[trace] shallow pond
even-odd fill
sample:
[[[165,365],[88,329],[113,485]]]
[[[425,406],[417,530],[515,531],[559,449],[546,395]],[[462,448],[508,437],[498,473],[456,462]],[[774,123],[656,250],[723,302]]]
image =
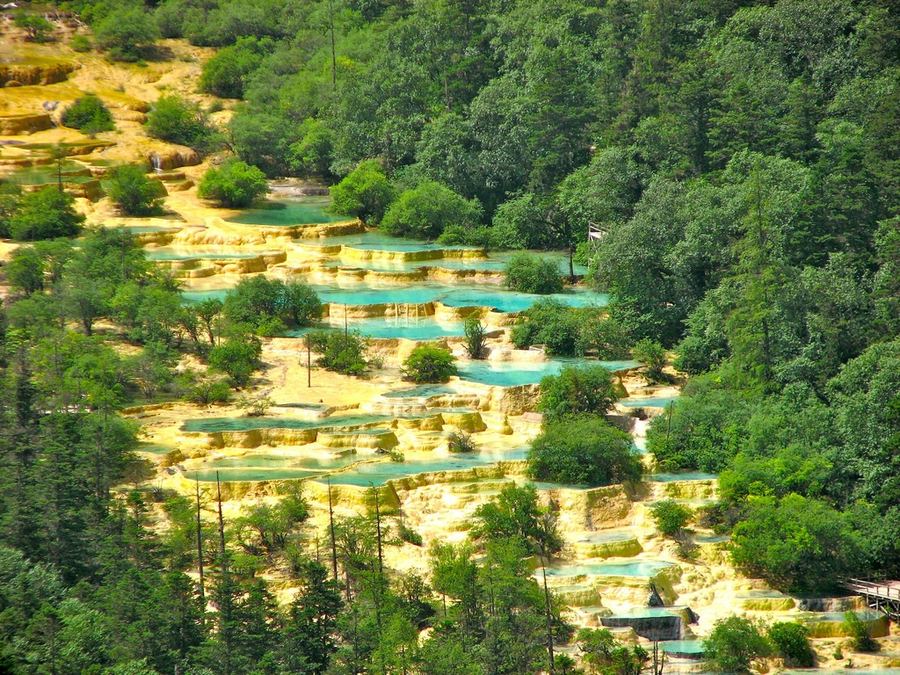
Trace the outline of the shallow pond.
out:
[[[408,477],[416,474],[469,469],[498,463],[498,462],[524,459],[527,451],[523,449],[505,451],[485,451],[469,454],[448,455],[434,458],[409,460],[402,462],[382,462],[362,464],[352,470],[332,475],[331,483],[358,486],[383,485],[389,480]]]
[[[306,197],[295,199],[269,200],[253,208],[247,209],[227,220],[232,223],[271,226],[286,226],[307,225],[352,220],[352,217],[332,214],[326,210],[330,205],[330,199],[326,197]]]
[[[450,286],[440,284],[425,283],[407,287],[389,287],[379,288],[360,284],[343,287],[334,285],[310,285],[323,302],[345,305],[398,305],[437,302],[454,307],[489,307],[502,312],[518,312],[526,310],[542,298],[551,298],[565,305],[573,307],[605,306],[608,302],[608,295],[591,291],[581,290],[543,296],[509,291],[499,287],[479,287],[459,285]],[[192,303],[211,298],[225,299],[227,288],[201,291],[184,291],[183,296],[186,302]]]
[[[618,403],[624,407],[633,408],[645,407],[666,408],[678,397],[672,396],[667,397],[655,397],[633,398],[627,398],[619,400]]]
[[[652,577],[671,566],[672,563],[657,561],[637,561],[622,563],[589,563],[547,567],[547,577],[592,576]]]
[[[713,480],[717,478],[717,475],[703,472],[680,472],[678,473],[657,473],[649,475],[648,480],[652,482],[659,482],[663,483],[685,481],[690,481]]]
[[[348,328],[367,337],[390,339],[403,338],[413,340],[431,340],[446,337],[456,337],[464,335],[464,324],[460,322],[439,323],[430,318],[411,319],[386,317],[375,317],[371,318],[348,320]],[[288,336],[299,337],[312,330],[307,328],[289,332]],[[343,323],[330,324],[335,328],[343,328]]]
[[[635,367],[639,364],[634,360],[612,361],[596,361],[567,359],[558,359],[546,361],[525,363],[517,362],[504,362],[472,361],[465,363],[459,367],[459,375],[461,379],[493,386],[514,386],[539,383],[546,375],[555,375],[566,365],[582,366],[599,364],[611,371],[616,371]]]

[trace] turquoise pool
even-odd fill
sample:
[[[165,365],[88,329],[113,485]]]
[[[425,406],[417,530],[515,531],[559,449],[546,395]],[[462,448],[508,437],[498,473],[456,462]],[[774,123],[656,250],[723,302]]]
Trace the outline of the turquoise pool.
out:
[[[495,464],[501,461],[520,460],[526,457],[526,449],[518,449],[505,452],[481,452],[470,455],[456,455],[400,462],[382,462],[362,464],[349,471],[331,475],[331,483],[336,484],[359,486],[380,486],[391,480],[423,473],[468,469]]]
[[[345,287],[318,285],[311,286],[323,302],[345,305],[400,304],[423,304],[431,302],[440,302],[448,306],[459,307],[490,307],[502,312],[518,312],[526,310],[541,298],[552,298],[568,306],[574,307],[605,306],[608,302],[608,295],[591,291],[582,290],[544,296],[510,291],[497,287],[452,286],[426,283],[410,287],[391,287],[379,288],[363,285],[356,285]],[[202,291],[184,291],[183,296],[186,302],[192,303],[211,298],[223,299],[227,293],[227,288]]]
[[[341,216],[329,213],[327,209],[330,205],[330,198],[324,197],[304,197],[295,199],[269,200],[256,207],[245,210],[227,221],[233,223],[269,226],[286,226],[307,225],[352,220],[350,216]]]
[[[637,538],[635,533],[630,531],[612,531],[602,532],[595,532],[575,540],[577,543],[609,543],[627,541]]]
[[[302,457],[279,455],[255,454],[248,454],[240,457],[226,457],[209,460],[203,463],[199,470],[212,469],[291,469],[309,471],[319,470],[320,471],[340,469],[359,461],[359,457],[353,453],[341,456]]]
[[[718,475],[701,472],[680,472],[678,473],[659,473],[651,474],[648,478],[649,481],[654,482],[669,483],[667,482],[689,481],[712,480],[716,479]]]
[[[445,245],[432,242],[394,236],[375,230],[371,230],[361,233],[320,238],[316,239],[296,239],[295,243],[312,247],[330,247],[339,245],[364,250],[377,250],[406,252],[415,251],[460,250],[481,250],[473,247]],[[421,265],[424,261],[410,261],[411,266]]]
[[[548,567],[547,575],[551,577],[592,576],[652,577],[664,570],[672,566],[672,563],[657,561],[636,561],[624,563],[590,563]]]
[[[463,364],[459,369],[459,375],[461,379],[495,386],[514,386],[539,383],[544,376],[557,374],[565,365],[574,365],[579,366],[599,364],[612,371],[622,370],[635,367],[639,364],[634,360],[612,361],[566,360],[561,359],[532,363],[473,361]]]
[[[385,398],[421,398],[454,393],[453,389],[445,385],[427,384],[409,388],[384,392],[381,396]]]
[[[402,338],[414,340],[429,340],[447,337],[455,337],[464,335],[464,326],[462,322],[444,323],[439,323],[430,318],[412,319],[381,317],[349,320],[348,325],[350,330],[357,331],[364,336],[375,338]],[[290,336],[299,337],[312,330],[307,328],[289,332]],[[333,328],[343,328],[343,323],[332,324]]]
[[[210,469],[194,471],[189,471],[184,474],[187,479],[203,482],[214,482],[218,479],[222,482],[253,481],[282,480],[294,480],[311,478],[321,475],[321,472],[305,469],[295,469],[287,468],[267,469],[236,468],[232,469]]]
[[[661,641],[658,643],[661,650],[671,654],[676,655],[684,654],[685,655],[702,656],[704,653],[704,644],[702,640],[673,640],[669,641]]]
[[[393,418],[386,415],[348,415],[331,417],[312,420],[282,417],[239,417],[192,419],[185,420],[181,428],[185,432],[202,432],[207,433],[245,431],[256,429],[306,429],[355,426],[368,424],[389,423]]]
[[[649,407],[666,408],[678,397],[672,396],[670,397],[656,397],[634,398],[629,398],[623,399],[618,402],[622,406],[630,408]]]

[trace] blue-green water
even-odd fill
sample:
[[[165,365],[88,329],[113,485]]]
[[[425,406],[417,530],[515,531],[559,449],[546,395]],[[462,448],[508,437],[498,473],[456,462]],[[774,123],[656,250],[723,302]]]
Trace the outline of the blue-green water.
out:
[[[435,416],[444,412],[457,414],[474,411],[468,408],[435,408],[422,412],[405,413],[401,417],[380,414],[338,415],[314,419],[306,419],[286,417],[233,417],[189,419],[184,421],[181,428],[182,431],[207,433],[224,432],[235,432],[259,429],[347,429],[368,425],[387,425],[395,419],[420,419]],[[386,432],[384,426],[368,430],[374,434]],[[354,433],[367,433],[363,431]]]
[[[716,479],[718,475],[702,472],[683,472],[679,473],[656,473],[649,476],[650,482],[659,482],[663,483],[683,481],[688,481],[711,480]]]
[[[346,287],[319,285],[311,286],[323,302],[345,305],[400,304],[423,304],[431,302],[440,302],[445,305],[455,307],[489,307],[502,312],[518,312],[526,310],[542,298],[552,298],[567,306],[574,307],[605,306],[608,302],[608,295],[591,291],[580,290],[545,296],[508,291],[498,287],[479,287],[459,285],[450,286],[438,284],[423,283],[412,287],[393,287],[379,288],[363,285],[355,285]],[[227,293],[227,288],[202,291],[184,291],[183,296],[187,302],[192,303],[211,298],[223,299]]]
[[[444,385],[425,384],[414,387],[386,392],[380,395],[385,398],[421,398],[454,393],[453,389]]]
[[[783,598],[790,597],[780,592],[775,590],[759,589],[761,590],[752,590],[736,594],[736,597],[741,598]]]
[[[259,469],[235,468],[233,469],[211,469],[185,472],[185,477],[191,480],[196,480],[202,482],[210,482],[218,480],[225,482],[250,481],[287,480],[307,479],[321,475],[321,472],[307,469],[280,468],[274,469]]]
[[[601,531],[592,533],[576,540],[578,543],[608,543],[626,541],[637,538],[634,533],[630,531],[609,531],[605,532]]]
[[[635,367],[639,364],[633,360],[613,361],[592,361],[584,359],[574,359],[566,360],[561,359],[530,363],[473,361],[466,363],[459,367],[459,375],[461,379],[496,386],[514,386],[539,383],[544,376],[557,374],[565,365],[575,365],[579,366],[599,364],[612,371],[622,370]]]
[[[189,432],[202,432],[206,433],[244,431],[256,429],[306,429],[356,426],[369,424],[389,422],[392,418],[386,415],[349,415],[332,417],[313,420],[282,417],[240,417],[189,419],[184,421],[181,430]]]
[[[237,457],[226,457],[209,460],[203,463],[199,470],[210,469],[265,469],[280,468],[312,471],[337,470],[361,460],[355,453],[341,456],[303,457],[251,453]]]
[[[291,226],[316,224],[352,220],[352,217],[332,214],[326,210],[330,205],[330,199],[326,197],[306,197],[297,199],[269,200],[257,207],[245,210],[227,221],[233,223],[272,226]]]
[[[836,622],[841,623],[845,621],[845,612],[814,612],[800,616],[801,620],[813,622]],[[874,621],[883,616],[881,613],[873,610],[863,610],[854,612],[862,621]]]
[[[658,397],[630,398],[622,399],[618,402],[621,405],[629,408],[648,407],[665,408],[678,397],[672,396],[667,397]]]
[[[349,471],[332,475],[330,480],[334,484],[352,485],[354,486],[383,485],[389,480],[408,477],[416,474],[456,470],[464,470],[494,464],[503,461],[525,459],[526,449],[518,449],[505,452],[480,452],[469,455],[457,455],[417,460],[409,460],[402,462],[383,462],[362,464]]]
[[[667,568],[672,566],[672,563],[656,561],[639,561],[623,563],[591,563],[568,565],[547,568],[547,575],[553,577],[586,576],[612,576],[635,577],[652,577]]]
[[[439,323],[430,318],[413,319],[382,317],[348,320],[348,329],[359,332],[363,336],[375,338],[403,338],[413,340],[431,340],[446,337],[464,336],[464,327],[463,322]],[[288,332],[290,336],[299,337],[314,329],[307,328]],[[333,327],[342,329],[343,323],[334,323]]]
[[[316,239],[299,239],[294,241],[302,245],[313,247],[329,247],[341,245],[347,247],[365,250],[376,250],[408,252],[413,251],[466,250],[479,250],[472,247],[458,246],[451,246],[418,240],[394,236],[375,230],[371,230],[361,233],[320,238]],[[422,260],[417,262],[422,265]]]
[[[674,640],[670,641],[662,641],[658,643],[660,648],[667,653],[691,655],[702,656],[704,652],[704,644],[702,640]]]

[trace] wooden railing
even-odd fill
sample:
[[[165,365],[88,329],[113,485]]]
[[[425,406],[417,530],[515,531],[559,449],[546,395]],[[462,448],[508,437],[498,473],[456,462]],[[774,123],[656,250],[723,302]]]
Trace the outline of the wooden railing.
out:
[[[851,578],[844,581],[843,585],[850,590],[862,594],[878,597],[885,600],[900,602],[900,582],[875,582]]]

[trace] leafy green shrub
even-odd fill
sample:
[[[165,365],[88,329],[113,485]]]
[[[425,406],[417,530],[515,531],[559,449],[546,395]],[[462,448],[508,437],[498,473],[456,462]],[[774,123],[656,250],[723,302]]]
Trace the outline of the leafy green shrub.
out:
[[[618,642],[608,629],[597,629],[583,628],[578,631],[575,640],[582,655],[583,662],[590,667],[590,673],[613,673],[625,675],[637,675],[643,671],[646,663],[649,659],[649,653],[639,645],[630,646]],[[565,672],[579,672],[577,671],[561,671]]]
[[[471,435],[463,431],[452,431],[448,437],[448,451],[452,453],[469,453],[478,451],[478,447]]]
[[[405,191],[391,204],[383,218],[382,227],[391,234],[433,239],[439,236],[446,226],[453,225],[468,227],[475,227],[481,216],[481,207],[477,200],[467,200],[442,184],[432,181],[423,181],[413,188]]]
[[[69,45],[76,53],[88,53],[93,47],[93,46],[90,40],[87,36],[80,34],[75,34],[70,40]]]
[[[149,135],[170,142],[191,147],[200,152],[206,152],[213,149],[217,141],[217,135],[209,125],[205,115],[198,106],[173,95],[159,98],[148,115],[146,126]]]
[[[634,359],[644,364],[647,379],[652,382],[662,382],[667,380],[663,369],[666,363],[666,353],[664,347],[657,342],[647,339],[642,339],[633,346],[632,355]]]
[[[356,331],[345,333],[341,331],[330,330],[326,331],[315,331],[310,334],[311,346],[321,355],[318,361],[318,365],[328,370],[354,376],[359,376],[365,373],[369,365],[365,357],[367,346],[366,341]]]
[[[879,645],[871,636],[869,628],[854,611],[846,611],[844,615],[843,625],[852,638],[852,647],[854,651],[866,653],[875,652],[879,650]]]
[[[198,194],[201,198],[214,200],[221,205],[234,208],[245,207],[251,204],[253,200],[265,193],[268,189],[266,178],[261,170],[236,159],[229,159],[217,168],[211,168],[204,174],[198,189]]]
[[[353,216],[368,224],[378,224],[396,195],[378,160],[370,159],[362,162],[336,185],[331,187],[332,209],[335,213]]]
[[[811,591],[831,585],[855,568],[860,556],[860,545],[854,526],[847,517],[824,502],[790,493],[780,501],[773,497],[751,497],[748,501],[744,520],[735,526],[732,536],[732,556],[734,563],[753,575],[764,579],[777,588],[789,591]]]
[[[548,555],[558,552],[562,547],[562,540],[559,535],[554,520],[546,517],[550,511],[539,503],[536,488],[532,485],[521,485],[512,484],[503,488],[497,497],[475,510],[471,531],[472,538],[496,542],[514,540],[522,547],[522,552],[537,549]]]
[[[333,151],[333,134],[326,124],[316,118],[307,118],[299,127],[300,140],[291,144],[289,150],[289,162],[293,171],[301,175],[326,177],[331,175],[330,165]]]
[[[178,464],[187,458],[185,454],[179,449],[175,449],[167,452],[162,461],[162,465],[165,467],[170,467]]]
[[[44,17],[37,14],[26,13],[22,12],[15,16],[14,22],[15,26],[25,31],[27,41],[40,43],[52,41],[53,25]]]
[[[486,249],[499,247],[494,245],[491,228],[484,226],[477,227],[458,225],[448,225],[438,237],[436,241],[438,243],[450,246],[469,246],[478,247]]]
[[[659,501],[652,505],[650,509],[658,530],[666,536],[672,537],[682,532],[687,524],[691,521],[693,514],[691,509],[671,499],[668,499]]]
[[[296,328],[310,325],[320,318],[322,307],[318,297],[308,285],[298,282],[286,283],[280,280],[271,280],[261,276],[241,279],[235,287],[229,291],[223,304],[223,311],[227,319],[234,324],[246,324],[270,334],[276,331],[279,323],[284,327]]]
[[[580,367],[564,366],[557,375],[549,375],[543,378],[540,385],[541,393],[538,408],[544,414],[545,419],[553,421],[570,415],[591,414],[604,414],[619,398],[618,388],[610,372],[600,364]]]
[[[639,480],[642,471],[639,458],[632,450],[630,436],[609,424],[601,417],[585,415],[547,422],[540,435],[533,442],[528,454],[528,476],[536,480],[593,486]]]
[[[464,323],[464,329],[466,341],[465,345],[467,352],[472,359],[480,359],[484,358],[486,347],[486,331],[485,327],[477,316],[472,315],[467,318]]]
[[[704,641],[704,652],[706,665],[716,672],[739,673],[749,673],[752,660],[768,656],[771,652],[771,646],[754,624],[747,619],[739,617],[729,617],[729,618],[718,621],[710,634]]]
[[[664,471],[672,471],[692,469],[717,473],[727,466],[744,442],[739,431],[745,427],[753,409],[757,396],[754,392],[737,393],[733,388],[730,374],[719,372],[694,377],[688,382],[679,398],[667,413],[654,418],[648,431],[647,447]]]
[[[210,367],[229,376],[234,386],[242,387],[248,383],[252,374],[259,366],[259,359],[263,350],[258,339],[251,335],[232,337],[214,347],[210,351],[208,359]]]
[[[578,312],[554,299],[546,298],[538,301],[521,315],[511,331],[511,340],[517,348],[524,349],[536,344],[543,344],[549,354],[559,356],[573,356],[579,353],[581,348],[581,322]]]
[[[508,288],[525,293],[545,294],[558,293],[563,290],[563,280],[555,263],[527,253],[517,253],[508,261],[505,271],[505,283]]]
[[[778,655],[784,660],[784,665],[790,667],[809,668],[815,665],[816,657],[808,638],[809,631],[804,625],[794,622],[778,622],[769,627],[767,635],[774,646]]]
[[[239,38],[235,44],[222,49],[204,63],[200,81],[200,90],[220,97],[238,99],[242,98],[246,80],[259,66],[265,54],[274,48],[274,43],[269,39],[258,40],[253,36]]]
[[[162,204],[162,198],[165,194],[165,188],[161,182],[149,178],[141,167],[134,165],[122,165],[110,170],[106,190],[108,195],[124,214],[134,216],[143,216],[160,213]]]
[[[90,94],[77,99],[63,111],[61,119],[63,125],[69,127],[78,129],[85,133],[90,135],[105,131],[109,131],[115,128],[111,114],[99,97]]]
[[[406,525],[404,521],[400,520],[398,526],[398,535],[401,540],[416,546],[423,546],[423,539],[420,534]]]
[[[43,257],[34,246],[21,246],[14,251],[4,268],[6,278],[11,287],[28,295],[43,290],[45,273]]]
[[[230,389],[227,382],[220,379],[204,378],[200,378],[190,386],[187,392],[187,398],[190,402],[202,405],[206,405],[227,403],[230,399],[231,395]]]
[[[546,218],[546,210],[540,202],[539,197],[533,193],[524,193],[506,201],[497,208],[492,220],[492,243],[496,248],[515,249],[533,249],[548,248],[553,244]]]
[[[457,373],[453,355],[450,351],[442,347],[426,344],[421,344],[414,348],[408,357],[404,362],[402,371],[405,378],[416,383],[435,383],[446,382],[449,378]]]
[[[113,9],[98,23],[94,26],[94,33],[99,47],[109,52],[110,57],[114,60],[127,61],[137,61],[147,56],[159,36],[157,25],[143,6],[138,4],[126,4],[118,8]]]
[[[630,333],[625,325],[613,318],[602,318],[596,313],[586,309],[580,311],[578,342],[580,353],[594,352],[600,360],[613,360],[626,358],[630,355],[632,340]]]
[[[8,221],[9,235],[12,239],[30,241],[75,236],[80,230],[85,217],[73,209],[74,200],[69,194],[60,191],[54,186],[49,186],[37,191],[26,194],[19,200],[18,206]]]

